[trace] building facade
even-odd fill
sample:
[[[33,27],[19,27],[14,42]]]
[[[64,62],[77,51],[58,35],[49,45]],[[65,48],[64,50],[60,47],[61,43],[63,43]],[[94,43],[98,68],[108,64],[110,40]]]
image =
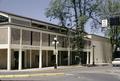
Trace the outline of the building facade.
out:
[[[64,27],[65,28],[56,25],[33,19],[16,15],[10,13],[2,12],[1,10],[0,15],[0,69],[4,69],[9,70],[16,69],[20,70],[24,69],[39,68],[51,66],[54,66],[56,59],[54,53],[55,48],[52,42],[54,39],[55,36],[59,42],[59,44],[57,44],[57,53],[58,51],[57,57],[58,57],[57,61],[59,66],[62,65],[81,64],[92,64],[92,60],[93,58],[92,53],[93,55],[93,49],[91,48],[91,44],[95,43],[95,49],[94,53],[95,57],[94,56],[95,63],[110,63],[111,61],[111,50],[109,41],[105,38],[97,36],[92,35],[92,39],[86,40],[86,46],[84,50],[84,54],[81,56],[74,51],[71,47],[72,47],[72,38],[70,38],[67,34],[68,29]]]

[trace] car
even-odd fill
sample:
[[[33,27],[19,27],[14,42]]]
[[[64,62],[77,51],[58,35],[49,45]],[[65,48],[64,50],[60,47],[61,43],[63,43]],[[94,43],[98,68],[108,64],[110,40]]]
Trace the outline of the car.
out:
[[[112,62],[113,67],[116,66],[120,66],[120,58],[115,58]]]

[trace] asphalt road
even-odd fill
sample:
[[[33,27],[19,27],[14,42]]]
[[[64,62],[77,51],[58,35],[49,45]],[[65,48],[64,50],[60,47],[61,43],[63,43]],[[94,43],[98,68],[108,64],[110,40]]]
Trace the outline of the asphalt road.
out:
[[[104,67],[81,67],[83,68],[76,67],[72,67],[74,68],[64,69],[65,70],[63,71],[63,69],[58,71],[58,72],[64,72],[64,73],[64,75],[47,76],[36,76],[30,77],[14,78],[3,78],[0,80],[12,80],[16,81],[14,80],[31,81],[37,81],[35,80],[40,81],[120,81],[120,78],[119,73],[115,73],[118,72],[120,69],[120,68]]]

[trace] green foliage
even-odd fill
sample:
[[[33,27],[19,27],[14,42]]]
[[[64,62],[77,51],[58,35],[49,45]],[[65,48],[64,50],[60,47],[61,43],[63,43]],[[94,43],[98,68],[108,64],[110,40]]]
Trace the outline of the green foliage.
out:
[[[67,19],[69,15],[68,11],[69,13],[69,11],[66,7],[66,2],[65,1],[67,0],[51,0],[50,7],[51,8],[47,8],[47,11],[45,13],[46,17],[50,17],[50,19],[58,19],[59,20],[61,25],[64,26],[65,26]]]
[[[99,16],[103,18],[107,18],[111,16],[114,16],[119,15],[120,9],[120,1],[118,0],[100,0],[103,1],[99,6],[98,11]]]
[[[84,26],[88,20],[92,18],[93,20],[94,14],[95,16],[97,10],[99,9],[97,8],[101,2],[99,1],[101,0],[51,0],[51,2],[49,8],[47,8],[46,15],[48,17],[51,19],[58,19],[60,22],[62,26],[68,26],[68,23],[72,28],[72,26],[77,27],[73,30],[76,30],[75,37],[74,35],[75,43],[75,47],[76,47],[78,51],[84,48],[84,44],[83,40],[84,42],[83,38],[85,34],[84,35],[85,29],[84,31]]]
[[[103,2],[100,6],[99,4],[98,15],[101,19],[107,18],[109,20],[110,17],[119,16],[120,16],[120,1],[118,0],[104,0],[104,4]],[[107,28],[106,35],[110,37],[113,36],[114,32],[114,31],[110,26],[108,30]],[[119,28],[120,28],[119,26],[118,29]],[[119,33],[119,29],[118,30]]]
[[[60,21],[60,25],[65,26],[74,27],[72,26],[77,27],[73,30],[75,30],[74,41],[74,43],[73,48],[77,48],[77,50],[78,52],[82,50],[84,47],[84,40],[83,40],[85,33],[84,26],[89,19],[93,19],[94,23],[95,24],[101,24],[101,19],[108,18],[109,20],[109,17],[114,16],[120,16],[120,0],[51,0],[51,2],[49,6],[49,8],[47,8],[46,13],[45,13],[48,18],[52,19],[56,19]],[[106,35],[109,36],[113,47],[114,43],[115,44],[120,46],[120,27],[118,27],[117,32],[118,32],[117,35],[117,43],[116,41],[114,29],[111,27],[109,27],[106,31]],[[94,28],[96,28],[96,27],[94,24]],[[70,34],[69,32],[68,35]]]

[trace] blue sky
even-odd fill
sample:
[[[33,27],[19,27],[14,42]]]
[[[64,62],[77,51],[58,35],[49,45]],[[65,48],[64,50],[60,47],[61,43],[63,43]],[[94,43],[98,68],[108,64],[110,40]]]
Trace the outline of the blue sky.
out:
[[[49,19],[45,17],[44,12],[45,14],[45,9],[47,8],[50,1],[51,0],[0,0],[0,10],[2,11],[6,11],[12,13],[13,13],[27,17],[28,17],[44,21],[47,21],[45,20],[49,21]]]
[[[4,11],[16,14],[17,15],[19,15],[32,18],[35,19],[41,20],[46,22],[55,23],[53,24],[58,24],[58,22],[56,21],[49,21],[48,17],[47,19],[46,16],[44,14],[47,7],[49,7],[49,2],[52,0],[0,0],[0,10],[3,11]],[[88,33],[92,33],[91,32],[89,25],[89,23],[86,28],[86,30]],[[99,31],[94,34],[102,35],[104,35]]]

